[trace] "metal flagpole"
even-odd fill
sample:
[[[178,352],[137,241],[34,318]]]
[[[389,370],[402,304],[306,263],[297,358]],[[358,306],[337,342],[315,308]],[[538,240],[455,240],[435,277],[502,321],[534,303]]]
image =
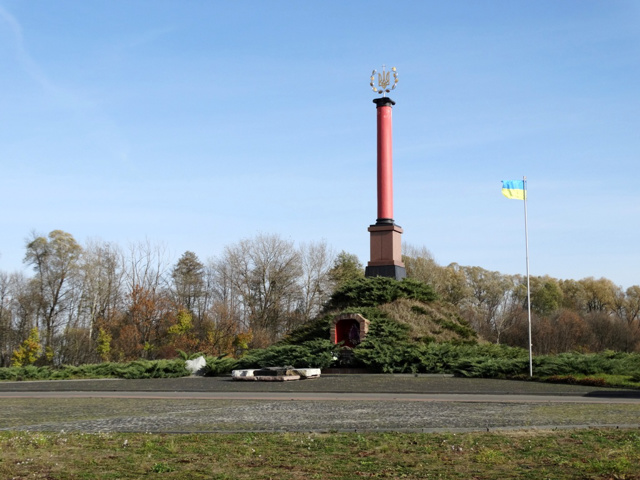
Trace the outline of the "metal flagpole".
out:
[[[524,202],[525,232],[526,256],[527,293],[528,319],[529,358],[529,367],[530,377],[533,377],[532,354],[532,337],[531,314],[530,284],[529,263],[528,235],[527,216],[527,187],[526,176],[523,176]]]

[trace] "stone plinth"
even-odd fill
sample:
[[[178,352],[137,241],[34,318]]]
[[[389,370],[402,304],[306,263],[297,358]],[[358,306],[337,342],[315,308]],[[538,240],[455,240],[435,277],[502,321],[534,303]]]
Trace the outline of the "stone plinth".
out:
[[[370,237],[370,260],[366,268],[365,275],[369,277],[381,276],[394,278],[400,280],[406,277],[406,272],[401,253],[401,235],[403,231],[401,227],[395,224],[385,225],[376,224],[369,227]]]

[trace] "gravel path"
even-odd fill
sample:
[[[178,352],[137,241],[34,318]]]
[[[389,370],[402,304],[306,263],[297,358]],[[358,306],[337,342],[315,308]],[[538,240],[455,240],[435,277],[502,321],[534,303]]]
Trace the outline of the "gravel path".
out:
[[[234,381],[229,377],[193,377],[133,380],[115,379],[42,381],[0,382],[0,392],[16,391],[142,391],[221,392],[281,392],[390,393],[458,393],[519,395],[528,394],[551,395],[583,395],[595,392],[616,391],[620,393],[629,391],[583,386],[507,380],[459,378],[441,375],[419,375],[365,374],[345,375],[323,375],[317,379],[289,382],[268,382]],[[640,391],[631,392],[640,396]]]
[[[597,426],[640,427],[640,392],[589,387],[506,381],[406,375],[326,375],[319,379],[294,382],[237,382],[225,377],[140,380],[103,380],[36,382],[0,382],[0,430],[111,432],[226,432],[321,431],[457,431],[538,428],[575,428]],[[491,402],[472,400],[456,401],[464,395],[493,395]],[[276,396],[279,392],[292,397],[309,399],[251,399],[251,396]],[[63,391],[66,398],[37,398],[48,392],[60,396]],[[354,400],[346,399],[362,393],[364,399]],[[207,391],[218,399],[203,398]],[[168,392],[180,392],[175,398],[169,398]],[[223,398],[224,395],[244,398]],[[571,403],[562,403],[563,396]],[[595,399],[601,403],[586,403]],[[138,398],[126,398],[137,394]]]

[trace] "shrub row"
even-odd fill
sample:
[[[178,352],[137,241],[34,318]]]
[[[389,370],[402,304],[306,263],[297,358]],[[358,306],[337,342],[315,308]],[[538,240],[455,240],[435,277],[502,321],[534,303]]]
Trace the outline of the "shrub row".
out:
[[[435,373],[448,373],[460,376],[482,378],[521,378],[529,375],[529,362],[527,350],[495,345],[434,344],[413,344],[406,342],[386,343],[379,340],[364,343],[354,351],[356,358],[365,366],[375,371],[394,373],[410,372]],[[602,374],[630,376],[632,380],[640,377],[640,354],[603,352],[591,354],[573,353],[533,357],[533,371],[535,377],[540,378],[574,375],[591,375]]]
[[[66,366],[59,368],[30,366],[18,367],[0,368],[0,380],[55,380],[77,378],[122,378],[133,379],[156,378],[173,378],[189,375],[183,360],[161,360],[151,361],[143,360],[126,363],[113,363],[89,364],[78,366]]]
[[[395,331],[390,329],[391,322],[379,322],[378,328],[387,332],[392,340],[384,341],[377,339],[368,340],[354,350],[355,362],[373,372],[396,373],[423,373],[454,374],[458,376],[484,378],[526,378],[529,372],[528,353],[523,349],[494,345],[470,345],[446,343],[413,343],[402,340],[402,325]],[[189,375],[181,359],[176,360],[138,361],[125,364],[108,363],[75,367],[69,366],[58,369],[32,366],[0,368],[0,380],[49,380],[79,378],[125,378],[132,379],[180,377]],[[240,360],[227,357],[207,357],[207,365],[202,373],[210,376],[229,374],[233,369],[291,365],[298,367],[328,368],[336,363],[337,347],[327,340],[319,339],[296,345],[283,344],[252,351]],[[640,353],[603,352],[594,354],[571,353],[534,357],[533,368],[535,377],[555,379],[577,375],[591,376],[601,374],[630,376],[632,381],[640,381]]]

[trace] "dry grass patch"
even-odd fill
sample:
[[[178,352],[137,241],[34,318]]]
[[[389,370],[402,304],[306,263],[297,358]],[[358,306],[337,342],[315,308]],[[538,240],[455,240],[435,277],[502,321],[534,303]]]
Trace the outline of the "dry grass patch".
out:
[[[437,301],[427,303],[406,299],[400,299],[393,302],[377,307],[383,312],[400,323],[407,325],[410,329],[410,337],[414,340],[427,340],[439,343],[476,339],[476,334],[465,320],[461,318],[454,307],[448,304]]]

